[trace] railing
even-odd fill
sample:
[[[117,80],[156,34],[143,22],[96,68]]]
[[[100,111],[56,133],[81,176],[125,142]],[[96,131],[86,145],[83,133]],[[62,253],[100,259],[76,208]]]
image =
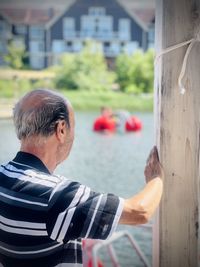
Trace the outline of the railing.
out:
[[[117,40],[124,41],[130,41],[130,35],[124,35],[124,33],[111,31],[91,31],[87,30],[89,31],[74,31],[64,32],[64,39],[67,40],[73,40],[77,38],[78,39],[83,39],[83,40],[87,38],[98,39],[96,40],[107,41]]]
[[[106,247],[108,252],[113,266],[116,267],[120,267],[120,265],[116,254],[113,245],[112,247],[112,243],[117,241],[121,238],[125,238],[124,237],[130,242],[131,246],[136,253],[139,257],[144,266],[145,267],[151,267],[151,265],[142,251],[137,242],[131,234],[127,231],[120,231],[113,234],[112,237],[107,240],[100,242],[96,243],[92,248],[92,262],[94,267],[98,267],[98,254],[101,249]],[[151,228],[152,230],[152,226],[143,226],[146,228]]]

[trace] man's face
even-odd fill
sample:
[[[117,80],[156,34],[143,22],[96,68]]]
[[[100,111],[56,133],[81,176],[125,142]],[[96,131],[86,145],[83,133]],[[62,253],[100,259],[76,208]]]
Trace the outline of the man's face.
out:
[[[109,108],[104,108],[102,111],[102,115],[105,117],[111,117],[112,115],[112,110]]]

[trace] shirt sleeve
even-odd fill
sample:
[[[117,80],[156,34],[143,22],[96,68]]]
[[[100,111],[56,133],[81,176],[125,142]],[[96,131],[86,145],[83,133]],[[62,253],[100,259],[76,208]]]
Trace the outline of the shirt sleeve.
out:
[[[93,191],[88,187],[79,183],[66,180],[57,186],[52,193],[49,202],[47,217],[47,230],[50,238],[59,242],[66,242],[69,240],[80,238],[105,239],[109,237],[114,232],[116,228],[123,209],[123,204],[124,200],[112,194],[101,194]]]

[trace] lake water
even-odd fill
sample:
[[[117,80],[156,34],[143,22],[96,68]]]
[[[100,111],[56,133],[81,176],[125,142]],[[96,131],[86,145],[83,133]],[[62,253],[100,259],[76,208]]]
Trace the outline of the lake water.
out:
[[[145,184],[143,172],[147,156],[153,144],[153,114],[149,113],[139,113],[135,114],[143,121],[143,130],[138,133],[132,133],[107,135],[97,134],[92,131],[92,125],[95,118],[98,114],[96,113],[76,112],[76,128],[75,141],[69,158],[61,165],[57,168],[56,173],[61,174],[65,176],[81,182],[89,186],[94,190],[107,193],[111,192],[125,198],[131,196],[139,191]],[[3,163],[13,158],[20,147],[15,135],[12,120],[0,120],[0,162]],[[128,230],[134,237],[147,257],[151,262],[151,255],[152,237],[151,230],[145,230],[139,227],[123,226],[119,226],[117,230]],[[130,250],[130,247],[126,241],[122,239],[116,246],[117,253],[119,256],[120,264],[127,267],[131,266],[138,267],[143,266],[137,255]],[[107,257],[105,254],[101,257]],[[106,266],[112,266],[107,263]]]

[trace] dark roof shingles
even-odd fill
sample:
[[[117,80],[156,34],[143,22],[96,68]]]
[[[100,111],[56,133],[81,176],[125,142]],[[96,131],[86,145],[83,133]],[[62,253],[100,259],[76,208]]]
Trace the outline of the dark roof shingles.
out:
[[[51,8],[45,9],[27,9],[29,8],[24,9],[4,8],[0,11],[2,15],[3,15],[7,18],[14,24],[23,24],[30,25],[41,24],[45,24],[47,23],[56,16],[58,15],[59,11]]]

